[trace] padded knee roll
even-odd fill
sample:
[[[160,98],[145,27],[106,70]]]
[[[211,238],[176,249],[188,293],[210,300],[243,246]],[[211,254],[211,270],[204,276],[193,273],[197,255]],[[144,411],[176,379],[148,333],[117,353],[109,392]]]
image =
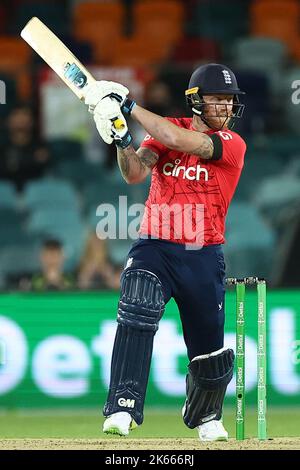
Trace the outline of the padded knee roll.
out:
[[[233,375],[234,359],[234,353],[232,349],[228,349],[221,352],[213,353],[193,359],[188,366],[189,372],[186,378],[187,396],[183,416],[184,423],[190,428],[194,428],[199,425],[212,420],[217,420],[221,418],[222,414],[222,408],[227,386],[231,380]]]
[[[112,360],[110,387],[107,401],[104,407],[104,415],[107,416],[118,411],[125,411],[129,412],[138,425],[143,422],[143,410],[152,354],[154,336],[158,328],[159,321],[164,311],[164,297],[161,283],[157,276],[150,272],[140,269],[127,271],[123,274],[121,282],[121,297],[118,312],[118,326],[114,344]]]

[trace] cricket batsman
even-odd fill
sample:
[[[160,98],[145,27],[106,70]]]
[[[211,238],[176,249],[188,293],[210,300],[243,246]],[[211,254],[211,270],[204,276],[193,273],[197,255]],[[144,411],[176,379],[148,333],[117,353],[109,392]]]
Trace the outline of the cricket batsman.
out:
[[[105,418],[103,432],[128,436],[130,430],[143,423],[143,411],[153,346],[153,340],[168,301],[173,297],[178,305],[189,362],[186,380],[186,398],[182,412],[184,423],[191,429],[197,428],[200,441],[228,440],[228,434],[222,423],[222,407],[227,387],[233,375],[234,351],[224,347],[225,266],[222,248],[224,241],[225,218],[243,167],[246,145],[242,138],[231,130],[234,121],[242,116],[244,105],[238,101],[243,92],[239,88],[234,74],[226,65],[210,63],[197,68],[191,76],[185,95],[193,114],[192,118],[163,118],[141,107],[128,97],[128,89],[115,82],[100,81],[88,86],[85,101],[93,115],[99,134],[106,143],[116,145],[119,168],[126,182],[132,184],[141,182],[151,173],[151,185],[140,229],[140,237],[131,247],[121,277],[121,289],[117,320],[118,324],[113,349],[109,393],[103,410]],[[129,115],[148,132],[138,151],[134,149],[125,117]],[[123,124],[117,128],[116,122]]]

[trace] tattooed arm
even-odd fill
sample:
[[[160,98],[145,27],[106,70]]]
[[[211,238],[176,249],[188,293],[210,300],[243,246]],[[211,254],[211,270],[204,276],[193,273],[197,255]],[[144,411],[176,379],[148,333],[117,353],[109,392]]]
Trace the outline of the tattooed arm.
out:
[[[133,109],[131,115],[149,134],[168,148],[200,156],[204,159],[209,159],[212,157],[214,150],[214,145],[212,139],[207,134],[197,131],[193,131],[181,128],[166,119],[151,112],[137,105]]]
[[[136,152],[131,144],[126,148],[122,150],[119,146],[117,149],[117,154],[118,164],[122,175],[126,182],[130,184],[140,183],[149,175],[152,169],[155,165],[158,159],[158,155],[150,149],[146,148],[139,148]]]

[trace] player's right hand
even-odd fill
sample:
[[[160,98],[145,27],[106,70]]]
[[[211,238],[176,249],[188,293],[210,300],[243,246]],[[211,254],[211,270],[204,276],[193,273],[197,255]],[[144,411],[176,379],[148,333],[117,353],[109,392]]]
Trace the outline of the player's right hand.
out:
[[[95,106],[93,115],[96,127],[101,137],[107,144],[111,144],[114,140],[112,130],[113,122],[119,118],[121,113],[120,108],[117,102],[113,100],[109,97],[103,99]]]
[[[116,100],[119,104],[119,108],[123,104],[129,92],[129,90],[124,86],[116,82],[101,80],[102,81],[97,81],[87,86],[86,90],[85,99],[85,104],[89,106],[89,112],[94,113],[95,108],[104,97],[110,96]]]
[[[98,131],[103,140],[108,144],[115,142],[116,145],[124,149],[130,145],[132,141],[132,137],[128,129],[127,123],[121,111],[118,103],[113,99],[109,97],[104,97],[95,108],[94,113],[94,119]]]

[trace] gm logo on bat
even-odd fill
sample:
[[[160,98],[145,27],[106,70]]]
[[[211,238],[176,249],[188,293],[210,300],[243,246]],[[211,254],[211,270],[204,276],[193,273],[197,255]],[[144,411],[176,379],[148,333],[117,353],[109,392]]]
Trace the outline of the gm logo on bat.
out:
[[[65,78],[72,82],[78,88],[82,88],[86,85],[87,81],[87,77],[86,76],[75,63],[71,64],[67,63],[64,68],[64,74]]]
[[[133,399],[126,399],[122,397],[118,399],[118,405],[124,407],[130,408],[134,408],[135,404],[135,400]]]

